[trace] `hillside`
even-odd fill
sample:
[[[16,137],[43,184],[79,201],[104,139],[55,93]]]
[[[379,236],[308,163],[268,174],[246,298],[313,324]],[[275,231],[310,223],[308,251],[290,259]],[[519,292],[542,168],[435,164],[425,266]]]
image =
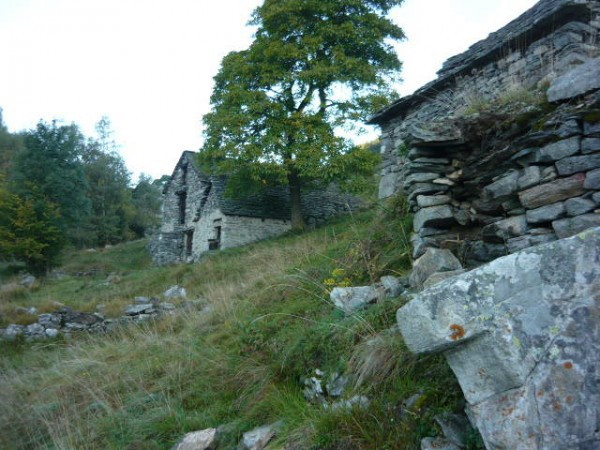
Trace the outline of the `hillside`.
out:
[[[390,299],[348,317],[330,304],[328,291],[334,284],[366,284],[384,274],[402,275],[410,265],[405,233],[411,217],[396,214],[404,205],[396,200],[387,210],[366,212],[301,235],[291,235],[234,250],[222,251],[196,264],[156,268],[151,266],[142,240],[101,251],[73,253],[61,269],[62,279],[49,279],[31,290],[2,291],[3,316],[18,305],[50,309],[55,301],[89,312],[104,303],[106,315],[116,314],[137,295],[157,295],[176,282],[188,289],[188,299],[202,299],[200,309],[187,309],[156,321],[123,327],[108,335],[79,335],[60,341],[1,343],[0,448],[115,448],[146,449],[169,448],[187,432],[223,425],[223,448],[235,448],[243,431],[281,420],[282,428],[269,448],[417,448],[421,437],[438,433],[433,417],[438,413],[462,408],[460,390],[442,357],[417,358],[409,354],[398,335],[391,331],[397,308],[406,302],[403,298]],[[346,374],[352,378],[341,398],[349,399],[360,393],[369,399],[369,407],[330,408],[304,398],[304,380],[316,375],[326,380],[335,374]],[[340,400],[332,397],[323,399],[329,404]]]

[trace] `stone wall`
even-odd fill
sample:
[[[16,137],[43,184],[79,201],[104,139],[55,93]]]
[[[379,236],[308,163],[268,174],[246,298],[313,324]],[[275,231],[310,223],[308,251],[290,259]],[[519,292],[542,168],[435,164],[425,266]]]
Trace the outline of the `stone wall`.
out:
[[[428,246],[452,249],[467,266],[475,266],[530,246],[569,236],[581,230],[600,223],[598,173],[600,165],[600,142],[598,104],[592,81],[598,76],[594,69],[600,49],[597,35],[600,28],[600,1],[544,0],[509,25],[445,64],[438,79],[375,116],[371,122],[381,124],[384,161],[380,189],[381,199],[402,191],[406,195],[415,214],[413,242],[414,258],[422,255]],[[550,85],[550,92],[566,78],[566,84],[575,85],[570,79],[576,71],[584,72],[579,79],[580,91],[547,102],[546,91]]]
[[[164,190],[163,221],[160,231],[151,239],[149,250],[155,262],[160,265],[195,261],[210,250],[229,248],[243,245],[283,234],[291,229],[289,190],[285,187],[276,187],[262,192],[244,196],[232,197],[227,194],[227,177],[205,175],[195,164],[196,153],[184,152]],[[317,226],[334,216],[360,208],[361,202],[358,198],[341,192],[337,187],[332,185],[325,189],[307,186],[301,198],[303,216],[309,226]]]
[[[382,126],[381,151],[384,159],[379,197],[386,198],[402,190],[402,181],[406,176],[407,153],[412,139],[429,138],[436,135],[440,122],[459,117],[467,111],[512,92],[519,96],[520,91],[541,86],[600,53],[598,34],[600,27],[600,6],[597,1],[543,0],[519,18],[462,54],[449,59],[439,73],[439,77],[410,96],[401,99],[375,116],[370,122]]]
[[[597,121],[596,109],[580,108],[575,112],[570,105],[546,117],[540,130],[519,135],[516,139],[510,139],[510,132],[489,149],[454,143],[433,147],[423,143],[412,148],[409,154],[408,170],[403,186],[415,211],[413,243],[415,257],[420,256],[428,246],[453,249],[466,266],[475,266],[502,256],[535,245],[574,235],[587,228],[600,225],[600,127]]]
[[[235,216],[224,216],[224,230],[222,238],[222,248],[227,248],[236,247],[261,240],[281,235],[291,229],[291,222],[286,220],[263,219],[259,218]]]

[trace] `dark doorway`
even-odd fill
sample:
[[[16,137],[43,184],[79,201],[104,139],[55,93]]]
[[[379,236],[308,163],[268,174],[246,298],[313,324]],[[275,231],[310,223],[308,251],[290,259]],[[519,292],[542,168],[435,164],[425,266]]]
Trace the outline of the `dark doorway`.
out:
[[[178,194],[179,217],[179,221],[181,225],[185,223],[186,213],[186,207],[187,193],[183,192]]]
[[[194,232],[190,230],[191,231],[187,231],[185,237],[186,235],[185,246],[186,256],[188,257],[192,255],[193,241],[193,236]]]
[[[220,218],[214,221],[214,230],[213,239],[209,239],[209,250],[217,250],[220,248],[222,231],[221,222]]]

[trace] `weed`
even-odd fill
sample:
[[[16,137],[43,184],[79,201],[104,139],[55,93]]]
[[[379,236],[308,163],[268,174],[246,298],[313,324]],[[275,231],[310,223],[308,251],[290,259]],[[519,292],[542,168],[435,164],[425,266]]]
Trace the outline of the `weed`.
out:
[[[190,294],[212,308],[200,312],[187,310],[155,322],[122,328],[107,336],[76,337],[67,341],[2,344],[0,362],[0,448],[169,448],[186,432],[224,425],[223,446],[234,448],[244,431],[283,419],[279,442],[315,448],[415,448],[421,436],[435,432],[433,413],[455,408],[461,393],[443,358],[416,359],[408,354],[399,337],[384,331],[393,325],[395,310],[405,302],[402,298],[384,301],[350,317],[333,308],[323,285],[323,279],[366,281],[386,273],[402,273],[409,261],[402,231],[411,219],[405,217],[403,200],[398,199],[383,210],[364,212],[302,235],[290,235],[237,249],[220,252],[194,265],[155,268],[148,263],[143,240],[99,252],[74,253],[65,267],[63,279],[45,280],[37,291],[6,295],[4,301],[11,305],[50,305],[57,300],[72,307],[93,309],[102,302],[113,315],[136,295],[155,295],[178,280]],[[326,410],[303,399],[301,379],[318,368],[328,373],[355,373],[360,382],[347,396],[366,390],[372,404],[364,410]],[[398,405],[420,390],[426,393],[421,415],[402,415]],[[104,285],[109,273],[118,273],[119,280]],[[77,272],[89,273],[92,267],[100,271],[80,277]],[[376,256],[375,264],[367,259]]]

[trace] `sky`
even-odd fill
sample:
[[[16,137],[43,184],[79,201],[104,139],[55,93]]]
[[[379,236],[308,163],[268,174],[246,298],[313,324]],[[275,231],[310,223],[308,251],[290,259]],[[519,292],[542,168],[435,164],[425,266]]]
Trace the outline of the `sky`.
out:
[[[197,150],[202,144],[202,116],[209,111],[213,80],[222,59],[228,52],[247,48],[251,43],[253,30],[246,25],[253,9],[261,4],[263,0],[0,0],[0,105],[5,123],[11,131],[30,129],[41,119],[48,121],[55,119],[78,124],[87,136],[94,135],[94,126],[103,115],[109,118],[122,156],[135,177],[143,172],[156,178],[171,172],[183,150]],[[433,79],[444,61],[500,28],[535,4],[537,0],[405,0],[403,6],[393,11],[391,17],[405,32],[407,39],[395,47],[403,63],[402,84],[398,87],[400,95],[407,95]],[[378,134],[374,128],[371,133],[356,138],[357,143],[372,139]]]

